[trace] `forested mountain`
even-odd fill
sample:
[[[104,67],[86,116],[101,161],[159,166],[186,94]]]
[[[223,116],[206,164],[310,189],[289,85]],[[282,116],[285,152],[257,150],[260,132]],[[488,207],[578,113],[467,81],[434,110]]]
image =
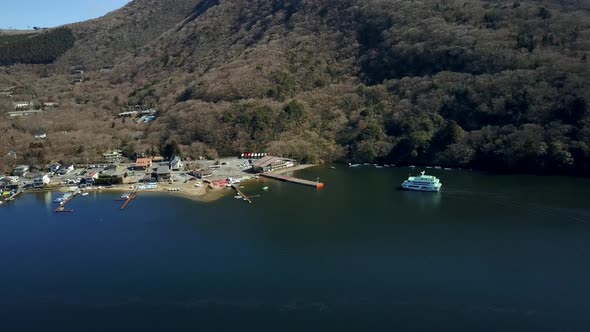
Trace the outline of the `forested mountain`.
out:
[[[96,77],[83,88],[87,105],[111,114],[124,103],[154,105],[161,110],[159,119],[144,130],[142,136],[117,137],[122,143],[133,139],[138,150],[159,148],[173,141],[179,144],[184,154],[193,157],[204,154],[234,154],[241,151],[265,150],[311,162],[331,160],[423,164],[482,168],[497,171],[515,171],[590,174],[590,117],[589,104],[590,7],[587,1],[430,1],[390,0],[206,0],[162,2],[136,0],[123,9],[96,20],[71,26],[77,37],[76,45],[57,61],[62,63],[115,64],[114,71]],[[126,96],[105,101],[104,93],[94,95],[95,86],[107,86]],[[158,23],[150,29],[152,20]]]
[[[61,62],[73,65],[82,65],[88,68],[97,68],[107,65],[112,65],[131,54],[138,55],[143,47],[177,24],[190,15],[200,0],[141,0],[131,2],[127,5],[100,18],[69,25],[76,37],[76,47],[64,56]]]
[[[9,65],[17,63],[46,64],[54,62],[60,56],[74,45],[74,37],[70,29],[64,28],[60,28],[49,31],[38,33],[10,35],[0,35],[0,65]]]

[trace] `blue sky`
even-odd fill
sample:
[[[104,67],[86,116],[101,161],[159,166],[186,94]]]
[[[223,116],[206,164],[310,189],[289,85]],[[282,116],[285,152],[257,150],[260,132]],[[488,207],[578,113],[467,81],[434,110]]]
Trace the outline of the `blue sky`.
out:
[[[102,16],[108,12],[121,7],[130,0],[2,0],[2,5],[0,5],[0,29],[6,29],[10,27],[21,29],[26,29],[33,26],[46,27],[51,27],[85,20]]]

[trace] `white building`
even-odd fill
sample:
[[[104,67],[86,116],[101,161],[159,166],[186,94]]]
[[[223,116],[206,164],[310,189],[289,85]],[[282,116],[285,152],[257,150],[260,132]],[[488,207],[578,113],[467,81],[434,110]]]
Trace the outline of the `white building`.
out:
[[[17,176],[8,176],[4,177],[0,176],[0,189],[5,190],[9,190],[18,189],[20,180],[21,179]]]
[[[44,174],[33,179],[33,187],[38,188],[39,188],[43,187],[51,182],[51,180],[48,174]]]
[[[170,169],[173,170],[177,171],[181,169],[183,166],[183,164],[180,157],[179,156],[175,156],[170,163]]]
[[[66,175],[74,171],[74,166],[70,164],[71,165],[64,165],[58,169],[57,173],[60,175]]]
[[[31,168],[27,165],[22,165],[18,166],[14,169],[12,174],[15,176],[24,176],[29,173],[30,169]]]
[[[61,165],[59,163],[55,163],[55,164],[50,165],[48,169],[51,173],[55,173],[60,169]]]
[[[108,162],[112,163],[120,161],[122,158],[121,151],[117,150],[112,150],[114,151],[107,151],[107,152],[103,154],[104,159]]]
[[[33,106],[33,102],[31,101],[15,101],[17,102],[13,102],[13,104],[16,109],[27,108]]]
[[[28,116],[38,114],[43,112],[43,110],[21,110],[17,111],[14,111],[6,113],[11,117],[13,117]]]
[[[56,107],[60,105],[56,102],[52,101],[48,101],[43,103],[43,105],[46,107]]]

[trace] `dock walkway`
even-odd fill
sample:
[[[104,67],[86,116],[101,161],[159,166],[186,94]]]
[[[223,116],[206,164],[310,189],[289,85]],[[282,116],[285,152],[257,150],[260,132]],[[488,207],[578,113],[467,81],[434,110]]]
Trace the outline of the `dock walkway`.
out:
[[[69,212],[73,212],[73,210],[71,209],[66,209],[66,205],[74,199],[80,192],[79,191],[75,191],[70,197],[69,196],[66,200],[59,204],[55,211],[57,213]]]
[[[238,186],[234,184],[232,184],[231,187],[245,199],[248,203],[252,203],[252,200],[242,192]]]
[[[125,201],[121,207],[121,210],[123,210],[129,205],[132,200],[136,198],[137,194],[137,191],[139,187],[138,185],[131,193],[129,196]]]
[[[278,180],[288,182],[304,185],[314,187],[318,189],[322,189],[324,186],[323,182],[312,181],[281,175],[269,173],[260,173],[259,175],[264,177]]]

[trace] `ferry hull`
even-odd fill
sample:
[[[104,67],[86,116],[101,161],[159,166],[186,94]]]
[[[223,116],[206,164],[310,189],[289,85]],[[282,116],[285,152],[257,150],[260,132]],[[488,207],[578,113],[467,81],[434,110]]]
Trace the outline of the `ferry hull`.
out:
[[[420,187],[413,186],[409,186],[405,184],[402,184],[402,188],[406,190],[413,191],[432,192],[439,192],[442,185],[441,186],[437,188],[436,187],[432,187],[418,186]]]

